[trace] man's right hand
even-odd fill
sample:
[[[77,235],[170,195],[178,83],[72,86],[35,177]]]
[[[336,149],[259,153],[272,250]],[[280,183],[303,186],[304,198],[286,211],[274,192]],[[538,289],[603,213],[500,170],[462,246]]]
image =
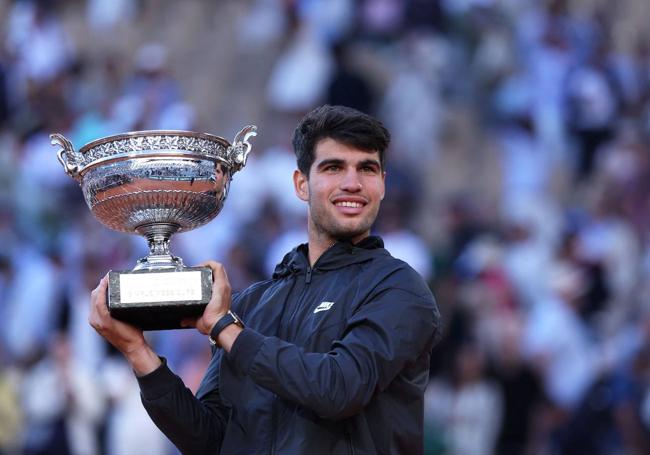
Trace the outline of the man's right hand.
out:
[[[157,369],[161,364],[161,360],[149,345],[144,337],[142,330],[134,326],[111,317],[106,304],[106,296],[108,284],[108,275],[105,275],[91,294],[91,309],[89,319],[90,325],[103,337],[124,355],[138,376],[143,376]]]

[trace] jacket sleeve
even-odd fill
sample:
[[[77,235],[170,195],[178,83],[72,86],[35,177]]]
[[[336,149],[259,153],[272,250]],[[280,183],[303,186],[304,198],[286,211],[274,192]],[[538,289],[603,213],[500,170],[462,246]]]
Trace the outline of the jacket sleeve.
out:
[[[257,384],[270,390],[283,398],[297,403],[313,411],[323,418],[336,419],[346,418],[359,412],[369,403],[376,391],[383,391],[405,366],[429,352],[434,343],[438,326],[439,314],[432,295],[426,288],[419,294],[413,291],[391,287],[384,290],[359,308],[350,319],[341,340],[334,341],[328,353],[310,353],[295,345],[274,337],[266,337],[250,329],[244,329],[237,338],[227,358],[231,366],[241,374],[248,375]]]
[[[230,409],[221,400],[218,384],[218,370],[221,355],[217,354],[212,359],[196,397],[186,388],[181,379],[170,370],[165,362],[155,371],[138,379],[141,392],[141,400],[147,412],[156,425],[183,454],[196,454],[219,453]]]

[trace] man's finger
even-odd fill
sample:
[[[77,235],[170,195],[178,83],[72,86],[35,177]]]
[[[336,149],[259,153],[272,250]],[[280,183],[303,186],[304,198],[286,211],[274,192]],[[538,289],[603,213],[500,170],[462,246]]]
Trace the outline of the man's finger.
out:
[[[214,270],[214,269],[219,267],[221,264],[213,260],[208,260],[203,262],[198,265],[200,267],[209,267]]]
[[[108,283],[108,275],[105,275],[100,281],[97,286],[91,293],[91,295],[99,295],[106,290]]]
[[[91,296],[91,311],[94,312],[98,320],[103,318],[110,317],[110,315],[106,303],[106,296],[108,285],[108,274],[106,274],[100,281],[97,287],[92,291]]]
[[[210,267],[213,273],[213,278],[215,275],[219,275],[224,272],[225,268],[224,268],[223,264],[220,263],[215,261],[209,260],[198,265],[201,267]]]

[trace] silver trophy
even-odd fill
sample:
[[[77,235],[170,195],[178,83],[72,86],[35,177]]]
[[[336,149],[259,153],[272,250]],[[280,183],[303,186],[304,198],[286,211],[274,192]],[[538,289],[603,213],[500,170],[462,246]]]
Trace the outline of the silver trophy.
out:
[[[173,234],[190,230],[207,223],[217,216],[223,207],[233,174],[245,166],[251,147],[248,139],[257,134],[256,126],[245,126],[235,137],[231,145],[225,138],[208,134],[184,131],[140,131],[110,136],[90,142],[77,151],[69,140],[59,133],[50,135],[52,144],[60,147],[57,156],[65,171],[80,184],[86,202],[92,213],[102,224],[116,231],[139,234],[147,238],[150,254],[138,261],[132,271],[110,271],[107,304],[111,315],[147,330],[180,328],[182,319],[200,316],[211,295],[212,274],[210,267],[186,267],[181,258],[172,255],[170,251],[170,239]]]

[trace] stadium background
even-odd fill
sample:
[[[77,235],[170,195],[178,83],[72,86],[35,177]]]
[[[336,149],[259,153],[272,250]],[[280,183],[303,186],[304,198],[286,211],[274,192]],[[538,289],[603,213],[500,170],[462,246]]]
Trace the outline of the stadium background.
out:
[[[465,454],[574,453],[650,453],[650,255],[648,229],[650,221],[650,3],[639,0],[226,0],[222,1],[118,0],[0,0],[0,454],[114,454],[173,453],[173,449],[149,421],[139,402],[137,386],[126,363],[103,343],[86,322],[89,292],[108,269],[129,269],[145,252],[145,240],[108,231],[90,216],[77,185],[63,172],[47,139],[50,132],[62,132],[78,147],[98,137],[139,129],[190,129],[231,138],[245,123],[259,125],[248,167],[235,176],[223,213],[207,226],[173,238],[173,251],[191,265],[211,257],[224,262],[235,290],[267,276],[286,250],[305,239],[305,207],[294,196],[289,177],[295,165],[289,142],[296,120],[319,103],[348,104],[380,117],[394,134],[388,160],[388,194],[376,228],[393,254],[410,262],[430,283],[444,316],[444,339],[434,353],[425,411],[427,453]],[[206,339],[190,331],[150,332],[150,340],[194,390],[211,355]]]

